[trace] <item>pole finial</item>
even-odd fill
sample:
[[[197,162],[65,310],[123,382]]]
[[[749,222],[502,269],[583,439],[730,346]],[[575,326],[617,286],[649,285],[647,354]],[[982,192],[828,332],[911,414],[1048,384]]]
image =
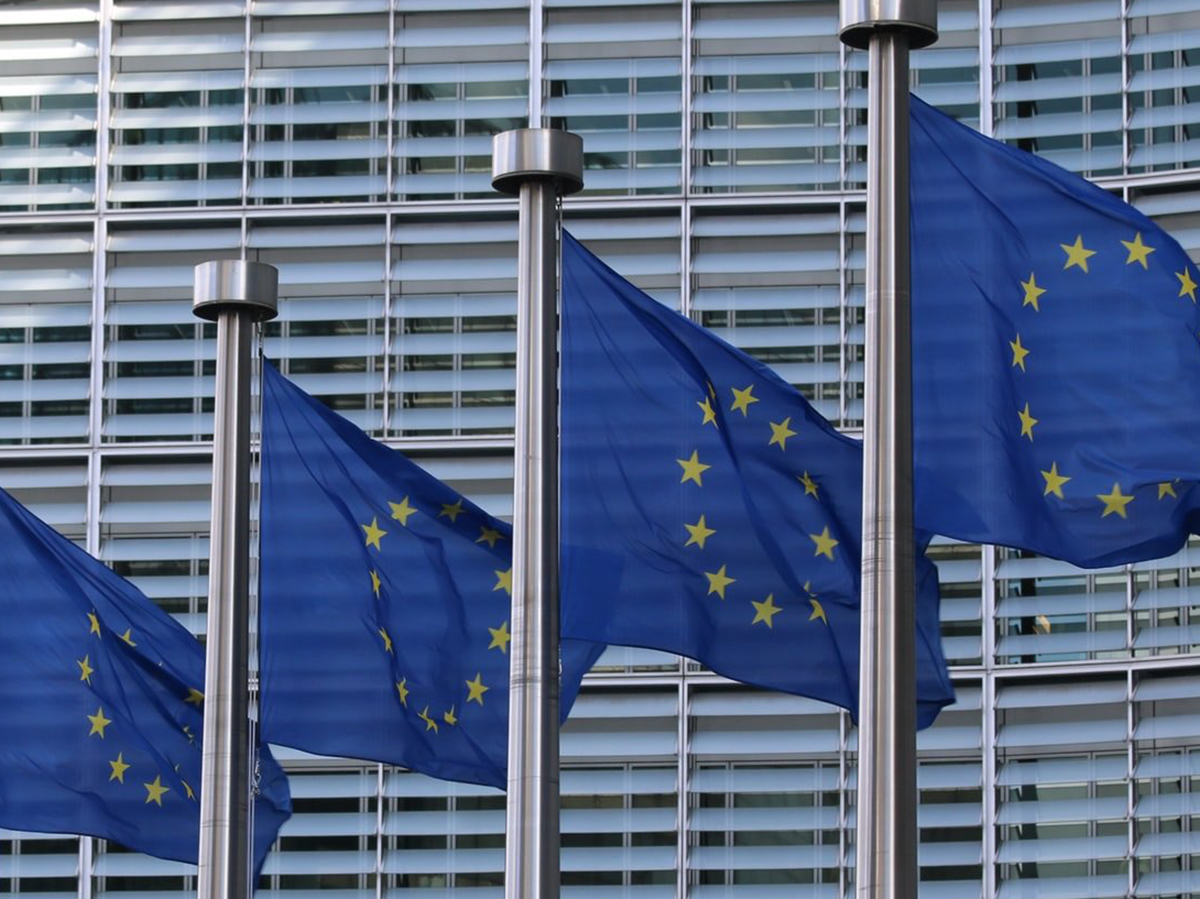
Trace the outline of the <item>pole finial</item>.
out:
[[[518,194],[522,183],[535,179],[551,181],[558,196],[565,196],[580,191],[583,186],[583,142],[580,136],[570,132],[554,129],[529,128],[508,131],[496,134],[493,139],[492,185],[497,191],[514,195]]]
[[[868,49],[871,33],[882,30],[901,32],[907,35],[909,49],[919,49],[933,44],[938,39],[937,22],[937,0],[839,0],[839,35],[843,43],[857,49]]]
[[[277,315],[278,270],[270,264],[243,260],[217,260],[196,264],[194,272],[193,312],[197,317],[215,322],[222,310],[238,307],[249,311],[255,321],[261,322],[274,319]]]

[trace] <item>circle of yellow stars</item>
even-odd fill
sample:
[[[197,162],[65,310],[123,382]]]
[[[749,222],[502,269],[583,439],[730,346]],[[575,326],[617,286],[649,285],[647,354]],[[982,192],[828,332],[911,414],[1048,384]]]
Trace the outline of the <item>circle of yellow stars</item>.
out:
[[[701,459],[699,450],[693,450],[688,457],[675,459],[680,471],[679,485],[692,484],[704,488],[704,474],[713,467]],[[684,546],[704,550],[718,531],[706,514],[700,514],[695,522],[683,522],[687,536]],[[740,413],[741,419],[750,419],[751,407],[761,401],[754,394],[755,385],[751,383],[744,386],[730,386],[732,397],[727,413],[736,420],[732,413]],[[749,599],[754,611],[750,626],[760,624],[772,630],[775,616],[784,611],[786,607],[776,604],[774,593],[770,593],[763,599]],[[716,571],[702,571],[707,583],[707,596],[715,595],[723,602],[728,592],[738,579],[729,572],[728,564],[721,564]],[[789,440],[799,437],[799,431],[793,427],[793,418],[789,416],[777,421],[766,421],[770,431],[767,447],[777,446],[781,452],[787,452]],[[708,382],[706,395],[695,403],[702,413],[701,426],[711,425],[719,430],[722,426],[716,388]],[[829,527],[825,526],[820,533],[808,535],[814,546],[813,557],[833,561],[839,541],[831,535]],[[819,620],[828,626],[825,610],[807,581],[804,588],[811,609],[808,620]],[[808,470],[796,477],[806,496],[820,502],[820,487]]]
[[[1064,254],[1063,271],[1078,269],[1084,275],[1089,273],[1089,260],[1099,252],[1086,246],[1083,234],[1077,234],[1073,242],[1059,245]],[[1113,515],[1127,520],[1129,506],[1135,499],[1134,495],[1124,493],[1119,481],[1115,481],[1110,492],[1094,495],[1103,506],[1099,511],[1101,519]],[[1119,240],[1126,252],[1126,265],[1140,265],[1143,270],[1149,270],[1149,261],[1156,248],[1145,243],[1141,233],[1136,231],[1131,240]],[[1066,500],[1064,487],[1073,477],[1059,471],[1057,460],[1052,460],[1049,469],[1039,471],[1043,480],[1043,496]],[[1040,299],[1048,290],[1037,284],[1036,273],[1031,271],[1028,280],[1018,281],[1023,291],[1022,307],[1032,307],[1034,313],[1040,312]],[[1026,364],[1032,350],[1023,344],[1019,331],[1009,343],[1012,354],[1011,367],[1020,369],[1023,374],[1028,373]],[[1023,407],[1017,411],[1020,428],[1019,436],[1034,442],[1034,429],[1040,421],[1032,414],[1029,403],[1025,402]],[[1182,271],[1174,273],[1180,285],[1178,298],[1186,297],[1196,304],[1197,285],[1186,263]],[[1168,497],[1176,498],[1174,486],[1177,481],[1158,483],[1158,500]]]
[[[457,703],[439,713],[426,704],[417,712],[415,703],[411,708],[427,733],[440,734],[442,726],[458,726],[461,713]],[[403,528],[408,528],[410,519],[421,511],[407,494],[398,502],[388,501],[390,519]],[[379,524],[379,516],[373,516],[369,523],[360,525],[364,539],[364,549],[383,553],[383,539],[390,533]],[[466,692],[463,708],[473,703],[484,707],[486,693],[493,688],[483,683],[481,671],[477,671],[473,678],[464,681]],[[505,655],[510,641],[509,622],[506,618],[496,627],[488,626],[488,650],[497,649]],[[460,497],[454,502],[440,504],[434,519],[445,519],[455,525],[462,514],[471,514],[464,506],[464,499]],[[481,523],[475,543],[494,548],[504,537],[501,530]],[[513,569],[493,570],[495,581],[490,588],[492,592],[502,591],[511,598]],[[373,597],[380,600],[387,585],[385,577],[378,567],[372,567],[368,573]],[[398,701],[404,709],[409,710],[411,690],[408,677],[404,676],[394,682]],[[381,624],[375,632],[383,652],[394,658],[395,653],[393,637]]]
[[[106,714],[102,698],[94,713],[85,715],[89,728],[87,736],[107,740],[107,729],[115,722]],[[172,789],[162,783],[162,773],[155,773],[154,780],[141,783],[146,792],[144,803],[163,808],[163,798]],[[134,766],[124,760],[123,750],[119,750],[115,758],[107,760],[109,771],[108,781],[124,785],[126,774]],[[93,679],[98,673],[91,660],[91,651],[74,661],[79,670],[79,680],[94,689]],[[98,615],[94,610],[86,613],[88,624],[88,634],[103,642],[103,631]],[[204,693],[193,686],[182,702],[202,706]],[[111,632],[120,640],[130,647],[137,647],[131,626],[122,633]],[[187,798],[196,801],[194,789],[181,777],[179,781]],[[188,738],[189,743],[195,743],[195,736],[191,733],[190,726],[184,725],[181,730]],[[180,766],[175,764],[174,771],[178,776]]]

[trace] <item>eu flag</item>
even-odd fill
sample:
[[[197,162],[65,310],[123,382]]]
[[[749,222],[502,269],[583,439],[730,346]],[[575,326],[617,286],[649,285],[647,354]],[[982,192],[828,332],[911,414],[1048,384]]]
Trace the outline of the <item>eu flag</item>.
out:
[[[637,290],[566,234],[563,239],[562,481],[563,511],[563,636],[671,651],[699,661],[733,679],[827,701],[856,712],[858,696],[862,461],[861,444],[840,434],[770,369]],[[917,681],[920,723],[926,726],[953,697],[939,636],[937,579],[933,565],[921,553],[918,574]]]
[[[489,515],[395,451],[374,440],[289,382],[269,362],[264,364],[261,635],[262,733],[267,741],[316,753],[389,762],[440,778],[504,787],[507,761],[510,605],[512,583],[511,526]],[[562,712],[568,712],[584,675],[603,647],[571,641],[563,647]]]
[[[0,826],[29,831],[88,835],[117,841],[128,848],[162,858],[193,863],[197,862],[205,654],[200,642],[129,583],[35,517],[8,494],[0,490],[0,792]],[[264,746],[258,760],[260,779],[255,807],[254,860],[258,869],[291,809],[286,777]]]
[[[1019,547],[1088,567],[1141,560],[1173,553],[1200,524],[1200,353],[1197,269],[1175,240],[1143,215],[1108,192],[1037,157],[986,138],[914,98],[911,107],[911,196],[913,247],[914,450],[917,468],[916,522],[926,529],[966,540]]]

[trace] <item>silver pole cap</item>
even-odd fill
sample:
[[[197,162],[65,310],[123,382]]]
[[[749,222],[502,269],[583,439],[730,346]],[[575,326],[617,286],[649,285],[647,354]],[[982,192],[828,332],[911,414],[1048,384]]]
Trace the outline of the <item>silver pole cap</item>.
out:
[[[556,129],[537,128],[512,130],[496,134],[493,139],[492,187],[499,192],[517,195],[522,183],[534,179],[549,179],[560,197],[580,191],[583,186],[583,141],[579,135]]]
[[[214,322],[222,311],[237,308],[249,311],[255,321],[263,322],[277,317],[278,269],[270,264],[240,260],[216,260],[195,265],[194,273],[193,314],[200,318]]]
[[[933,44],[938,39],[937,22],[937,0],[839,0],[839,35],[843,43],[858,49],[868,49],[871,33],[880,30],[900,31],[908,35],[910,49],[919,49]]]

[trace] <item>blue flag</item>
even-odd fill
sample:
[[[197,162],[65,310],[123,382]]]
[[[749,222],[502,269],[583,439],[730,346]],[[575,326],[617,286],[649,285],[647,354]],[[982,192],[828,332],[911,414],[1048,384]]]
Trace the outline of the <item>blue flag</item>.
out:
[[[395,763],[434,777],[504,787],[507,763],[510,603],[512,583],[511,526],[489,515],[395,451],[373,439],[289,382],[270,363],[264,365],[261,634],[262,733],[268,741],[316,753]],[[571,641],[563,646],[562,713],[568,712],[584,675],[604,647]]]
[[[862,455],[861,444],[840,434],[770,369],[637,290],[566,234],[563,239],[562,483],[563,507],[563,636],[671,651],[699,661],[733,679],[827,701],[856,712],[858,695]],[[937,572],[922,552],[918,569],[917,681],[920,724],[928,725],[953,696],[939,636]]]
[[[917,524],[963,540],[1021,547],[1089,568],[1172,554],[1200,524],[1200,313],[1196,305],[1200,273],[1177,243],[1149,219],[1107,192],[1035,156],[982,136],[914,98],[911,107],[911,151],[914,426]]]
[[[0,690],[0,825],[11,829],[96,836],[157,857],[193,863],[197,862],[205,652],[198,640],[129,583],[35,517],[8,494],[0,490]],[[258,870],[291,808],[286,776],[264,746],[259,757],[260,784],[255,809],[254,861]]]

